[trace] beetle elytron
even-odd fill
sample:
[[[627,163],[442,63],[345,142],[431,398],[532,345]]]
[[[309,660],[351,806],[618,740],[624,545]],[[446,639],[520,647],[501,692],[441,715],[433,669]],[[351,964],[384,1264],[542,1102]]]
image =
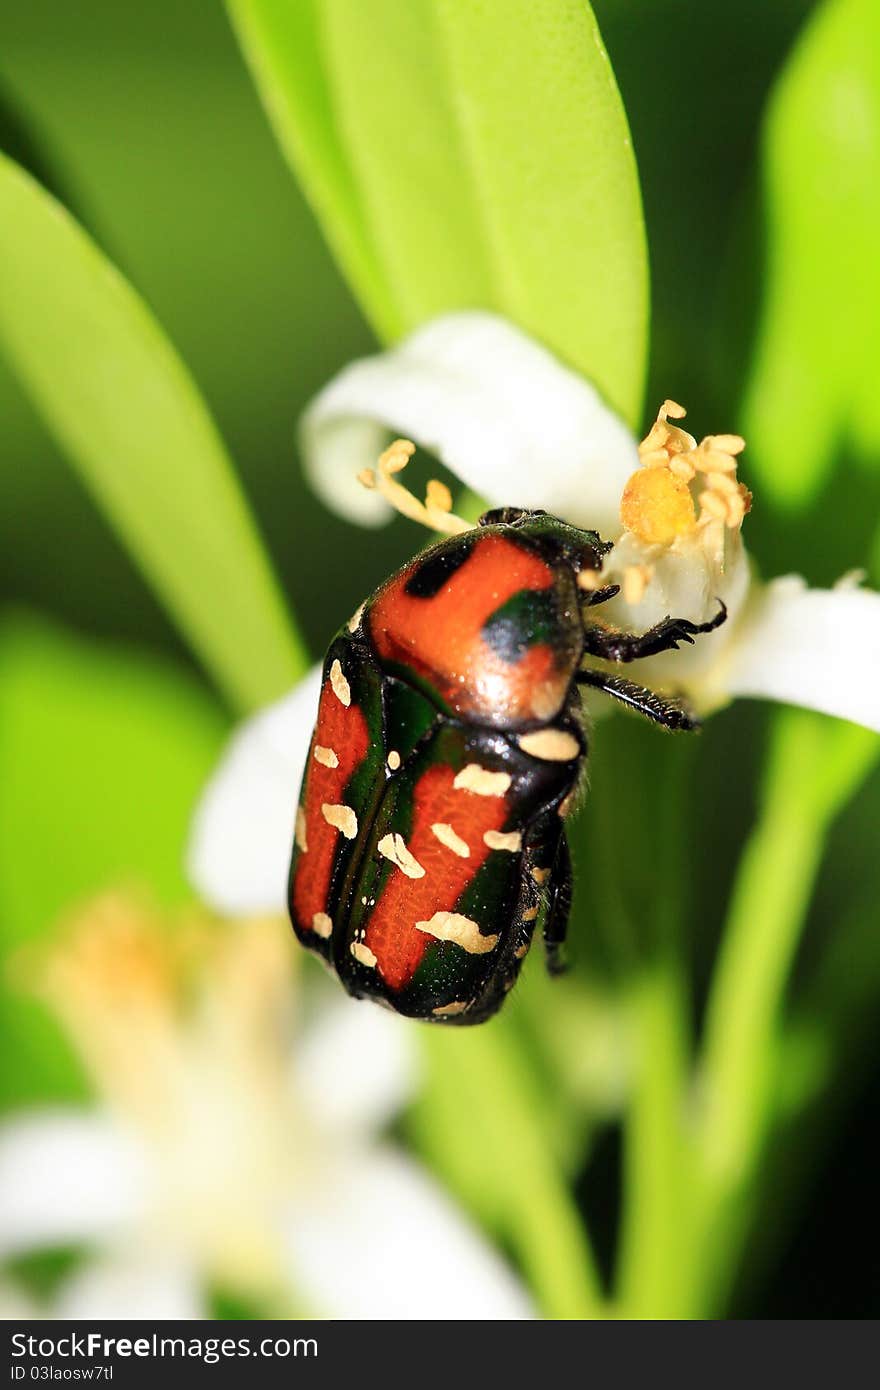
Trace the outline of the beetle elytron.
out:
[[[477,527],[430,546],[380,587],[336,637],[325,658],[320,705],[298,808],[288,900],[298,940],[327,961],[351,995],[371,997],[405,1015],[454,1025],[482,1022],[496,1011],[516,979],[537,923],[543,931],[549,970],[559,970],[572,892],[570,861],[564,825],[585,772],[587,749],[579,686],[601,690],[670,730],[697,726],[683,707],[616,675],[582,666],[587,656],[622,664],[671,649],[721,625],[726,609],[704,625],[668,617],[641,636],[613,630],[591,619],[592,610],[619,591],[597,577],[609,543],[539,511],[503,508],[485,512]]]

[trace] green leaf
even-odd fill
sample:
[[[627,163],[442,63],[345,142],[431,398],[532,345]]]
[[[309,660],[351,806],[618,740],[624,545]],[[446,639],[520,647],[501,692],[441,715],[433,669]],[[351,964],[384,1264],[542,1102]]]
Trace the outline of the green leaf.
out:
[[[32,617],[9,615],[0,622],[0,942],[3,957],[45,933],[65,910],[107,887],[145,886],[164,902],[173,904],[189,897],[181,862],[193,805],[218,756],[228,725],[219,706],[192,677],[147,655],[78,640]],[[51,1020],[21,990],[9,988],[9,972],[0,972],[0,1052],[16,1064],[2,1068],[0,1104],[43,1096],[63,1096],[75,1087],[77,1073]]]
[[[229,9],[242,48],[261,93],[279,145],[292,166],[300,171],[333,249],[361,295],[371,319],[384,337],[400,330],[399,318],[388,301],[376,253],[368,234],[360,198],[340,138],[322,59],[319,9],[322,0],[268,0],[258,5],[231,0]]]
[[[748,438],[750,464],[764,491],[782,505],[802,508],[816,495],[832,469],[836,450],[845,443],[866,461],[880,457],[880,340],[875,329],[880,315],[880,37],[880,9],[874,0],[826,0],[805,30],[778,82],[764,130],[764,172],[769,244],[768,286],[758,344],[745,404],[744,431]]]
[[[596,383],[612,404],[633,421],[640,407],[646,349],[647,263],[636,169],[622,103],[590,7],[584,0],[506,0],[474,5],[447,0],[314,0],[306,6],[283,0],[229,0],[229,7],[272,121],[351,283],[381,337],[394,338],[438,313],[462,307],[492,308],[520,324]]]
[[[144,303],[65,210],[13,162],[0,155],[0,345],[55,436],[219,687],[241,708],[250,708],[279,694],[305,669],[305,655],[287,616],[261,542],[220,437],[192,378]]]

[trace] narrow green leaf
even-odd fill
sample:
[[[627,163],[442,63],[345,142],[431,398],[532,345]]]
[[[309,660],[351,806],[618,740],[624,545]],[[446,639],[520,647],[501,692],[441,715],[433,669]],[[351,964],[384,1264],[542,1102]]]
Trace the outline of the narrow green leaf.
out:
[[[880,313],[880,34],[880,9],[874,0],[826,0],[810,22],[778,82],[764,131],[764,176],[768,226],[768,290],[744,412],[750,463],[766,493],[790,508],[806,506],[825,482],[840,444],[847,443],[866,461],[880,457],[880,404],[876,385],[880,369],[880,347],[876,327]]]
[[[305,654],[289,620],[251,516],[219,434],[188,371],[144,303],[65,210],[13,162],[0,155],[0,347],[96,500],[210,673],[234,704],[247,709],[280,694],[304,670]]]
[[[636,168],[622,104],[590,7],[584,0],[508,0],[469,5],[453,0],[314,0],[309,9],[309,42],[296,45],[304,23],[299,6],[279,0],[228,0],[263,98],[356,292],[383,338],[396,336],[438,313],[460,307],[485,307],[505,313],[594,381],[616,407],[634,421],[640,406],[646,348],[647,264]],[[371,247],[367,271],[363,247]]]

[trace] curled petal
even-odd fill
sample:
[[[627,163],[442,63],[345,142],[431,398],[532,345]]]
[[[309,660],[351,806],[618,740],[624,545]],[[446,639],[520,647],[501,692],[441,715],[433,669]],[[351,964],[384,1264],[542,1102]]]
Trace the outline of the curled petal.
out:
[[[48,1109],[7,1123],[0,1129],[0,1258],[36,1249],[111,1239],[139,1219],[146,1181],[141,1150],[117,1126],[100,1115]]]
[[[186,859],[189,877],[206,901],[222,912],[241,914],[283,910],[299,788],[318,705],[321,671],[317,665],[289,694],[245,722],[233,736],[217,770],[206,787],[196,812]]]
[[[486,312],[454,312],[430,322],[390,351],[352,364],[331,382],[310,405],[301,421],[301,441],[306,469],[316,490],[330,506],[362,524],[378,523],[388,512],[373,494],[363,493],[354,479],[359,470],[374,463],[390,432],[408,437],[434,453],[460,479],[492,504],[539,507],[610,537],[620,532],[618,512],[623,485],[639,463],[635,438],[589,383],[556,360],[546,349],[503,319]]]
[[[457,1319],[507,1320],[533,1316],[527,1295],[511,1271],[427,1174],[402,1153],[376,1148],[353,1151],[347,1161],[324,1173],[325,1181],[290,1212],[284,1230],[292,1282],[328,1316],[362,1320]]]
[[[749,696],[776,700],[823,712],[880,731],[880,594],[845,585],[831,590],[812,590],[796,577],[784,577],[755,592],[735,637],[709,675],[711,682],[706,695],[719,701],[735,696]]]

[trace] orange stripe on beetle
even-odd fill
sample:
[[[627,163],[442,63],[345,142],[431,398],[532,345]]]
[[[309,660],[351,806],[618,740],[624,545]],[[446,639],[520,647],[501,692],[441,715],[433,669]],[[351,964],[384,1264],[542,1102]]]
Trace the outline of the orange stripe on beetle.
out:
[[[459,898],[491,853],[483,838],[486,832],[500,829],[508,812],[503,798],[478,796],[465,797],[454,787],[455,773],[451,767],[441,764],[427,769],[417,781],[413,795],[413,821],[407,848],[425,872],[418,880],[396,873],[386,882],[373,910],[366,929],[366,943],[376,956],[379,973],[391,990],[399,990],[411,979],[433,938],[416,924],[428,922],[438,913],[454,914]],[[434,826],[455,823],[456,833],[471,849],[467,858],[451,853],[434,831]]]
[[[344,791],[349,780],[367,754],[370,742],[367,721],[357,705],[344,706],[329,679],[323,685],[316,729],[307,766],[305,800],[297,816],[297,844],[300,851],[292,882],[291,909],[301,931],[315,931],[314,919],[326,915],[333,865],[339,843],[339,829],[327,819],[324,807],[344,807]],[[335,766],[314,757],[317,746],[338,750]]]

